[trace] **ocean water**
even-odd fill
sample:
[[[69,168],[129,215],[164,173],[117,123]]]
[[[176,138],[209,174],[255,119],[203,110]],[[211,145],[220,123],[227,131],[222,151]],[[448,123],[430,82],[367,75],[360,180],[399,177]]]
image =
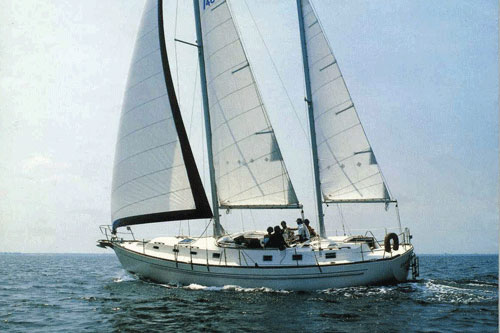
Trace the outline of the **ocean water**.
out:
[[[415,281],[392,286],[361,287],[311,292],[293,292],[264,289],[245,289],[233,286],[220,288],[192,285],[183,287],[156,284],[136,279],[125,272],[114,255],[14,254],[0,254],[0,332],[123,332],[188,331],[241,332],[259,331],[294,332],[308,331],[313,332],[498,332],[498,256],[476,255],[420,255],[420,277]]]

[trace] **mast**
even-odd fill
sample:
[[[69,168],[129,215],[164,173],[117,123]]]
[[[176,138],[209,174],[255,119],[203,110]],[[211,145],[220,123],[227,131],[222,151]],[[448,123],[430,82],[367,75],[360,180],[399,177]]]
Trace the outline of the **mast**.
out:
[[[313,110],[310,78],[309,71],[308,60],[303,17],[302,8],[302,0],[297,0],[297,5],[300,35],[304,71],[306,91],[306,101],[308,108],[309,123],[310,127],[311,143],[313,158],[313,164],[315,184],[316,201],[318,214],[318,219],[320,230],[320,235],[322,238],[326,238],[326,233],[324,223],[324,218],[323,211],[321,190],[319,170],[318,155],[316,141],[316,135]]]
[[[208,160],[210,177],[212,201],[212,205],[214,220],[214,236],[218,237],[222,235],[222,229],[220,224],[219,207],[215,177],[215,172],[213,160],[212,143],[211,124],[209,110],[208,92],[207,91],[205,66],[202,35],[199,4],[199,0],[193,0],[194,13],[195,17],[196,30],[198,49],[198,55],[200,71],[200,81],[201,85],[206,135]]]

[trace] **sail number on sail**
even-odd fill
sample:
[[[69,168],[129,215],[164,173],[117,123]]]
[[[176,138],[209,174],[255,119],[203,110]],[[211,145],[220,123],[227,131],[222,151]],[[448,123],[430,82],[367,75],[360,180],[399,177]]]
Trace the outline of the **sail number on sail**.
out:
[[[204,0],[203,3],[203,10],[205,10],[207,6],[209,6],[215,3],[216,0]]]

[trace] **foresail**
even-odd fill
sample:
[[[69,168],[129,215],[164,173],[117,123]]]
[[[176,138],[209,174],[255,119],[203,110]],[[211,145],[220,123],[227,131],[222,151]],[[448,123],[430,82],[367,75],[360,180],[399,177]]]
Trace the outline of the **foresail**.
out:
[[[146,4],[136,42],[123,104],[115,155],[112,190],[112,217],[114,230],[120,226],[163,221],[202,218],[210,218],[212,214],[193,156],[182,120],[170,73],[164,40],[162,6],[162,1],[149,0]]]
[[[373,152],[360,121],[356,110],[335,58],[311,5],[308,0],[302,0],[302,9],[311,86],[320,173],[320,180],[324,202],[349,201],[383,201],[390,200],[389,194]]]
[[[298,201],[286,170],[276,138],[260,96],[255,80],[232,17],[228,4],[225,0],[205,1],[201,0],[200,7],[209,100],[217,191],[221,207],[233,208],[240,207],[298,207]]]

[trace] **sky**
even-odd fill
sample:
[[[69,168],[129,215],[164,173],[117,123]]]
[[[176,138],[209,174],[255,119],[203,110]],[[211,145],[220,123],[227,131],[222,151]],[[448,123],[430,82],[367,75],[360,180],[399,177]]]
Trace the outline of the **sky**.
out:
[[[392,193],[399,200],[402,225],[410,228],[417,253],[498,253],[498,1],[399,1],[394,0],[364,1],[331,0],[313,2],[334,52],[378,161]],[[117,1],[0,0],[0,206],[0,252],[106,252],[95,247],[95,241],[100,238],[99,225],[110,224],[110,193],[114,148],[127,74],[144,0]],[[313,222],[315,213],[299,38],[295,1],[238,0],[232,2],[232,9],[292,181],[306,214]],[[190,46],[173,42],[173,38],[195,42],[191,1],[166,0],[164,4],[167,45],[183,116],[197,162],[207,189],[208,169],[203,151],[203,126],[197,74],[196,51]],[[383,229],[387,218],[395,225],[395,210],[362,206],[325,208],[327,229],[331,235],[345,227],[352,232],[365,227]],[[223,212],[222,222],[229,231],[254,228],[265,229],[271,221],[294,221],[297,211]],[[180,223],[176,222],[133,227],[139,238],[180,233],[199,235],[206,226],[206,220]]]

